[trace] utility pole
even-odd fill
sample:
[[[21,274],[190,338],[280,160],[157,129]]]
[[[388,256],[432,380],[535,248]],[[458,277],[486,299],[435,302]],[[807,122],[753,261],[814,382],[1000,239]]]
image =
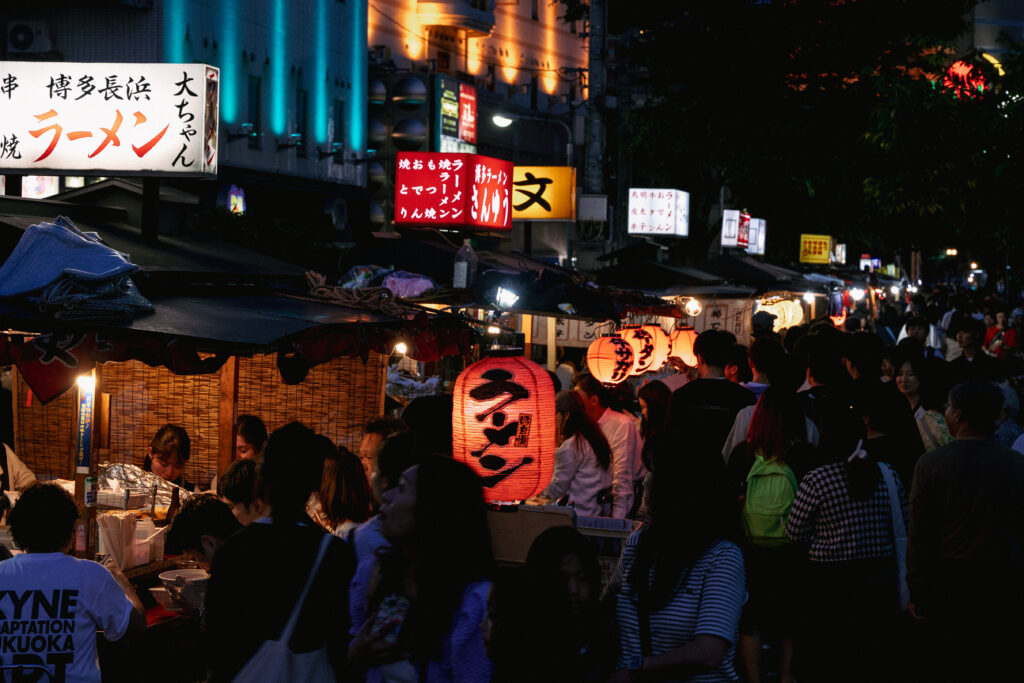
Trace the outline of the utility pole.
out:
[[[587,113],[586,160],[584,170],[584,187],[587,194],[604,194],[603,180],[605,141],[604,110],[606,95],[606,29],[607,9],[606,0],[591,0],[589,13],[588,56],[588,84]]]

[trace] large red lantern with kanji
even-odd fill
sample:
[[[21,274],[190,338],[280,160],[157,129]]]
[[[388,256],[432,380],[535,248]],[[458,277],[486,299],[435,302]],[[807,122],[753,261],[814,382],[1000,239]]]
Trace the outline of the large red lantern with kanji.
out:
[[[693,350],[693,346],[697,336],[696,331],[692,328],[681,328],[674,331],[670,337],[671,345],[670,356],[680,358],[684,364],[694,368],[697,364],[697,360]]]
[[[632,373],[634,365],[634,356],[633,349],[629,342],[618,336],[600,337],[592,343],[588,349],[587,356],[587,366],[592,375],[599,381],[605,384],[617,384],[622,382]]]
[[[665,333],[660,325],[646,325],[642,328],[650,333],[654,344],[654,358],[649,368],[652,371],[657,371],[664,365],[668,358],[671,347],[669,335]]]
[[[486,358],[467,367],[456,379],[453,396],[453,458],[472,467],[482,480],[486,501],[493,503],[518,503],[542,492],[551,481],[556,446],[555,395],[551,378],[544,368],[520,356]]]

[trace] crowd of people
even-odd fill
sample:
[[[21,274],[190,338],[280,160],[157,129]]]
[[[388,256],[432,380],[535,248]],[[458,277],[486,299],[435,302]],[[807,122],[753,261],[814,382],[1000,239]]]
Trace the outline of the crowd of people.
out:
[[[172,522],[168,550],[191,554],[211,568],[206,599],[195,605],[203,675],[207,681],[279,680],[278,663],[267,668],[266,647],[275,643],[305,662],[308,680],[425,681],[764,681],[933,681],[998,680],[1012,670],[1012,645],[1024,629],[1017,618],[1024,597],[1024,438],[1017,419],[1017,331],[1024,312],[994,310],[988,331],[967,298],[954,297],[945,311],[926,302],[911,305],[902,341],[887,347],[881,330],[844,332],[825,320],[777,334],[761,327],[747,346],[725,331],[705,330],[693,343],[697,366],[613,389],[564,365],[556,376],[557,449],[552,481],[531,503],[572,505],[579,516],[635,519],[611,579],[603,580],[594,543],[570,526],[550,529],[534,539],[524,567],[496,566],[481,483],[472,469],[453,460],[444,418],[451,404],[409,406],[406,417],[371,420],[356,454],[296,422],[268,432],[257,416],[239,418],[237,460],[216,480],[214,491],[190,497]],[[21,494],[10,516],[12,534],[25,553],[0,563],[0,626],[58,576],[76,596],[75,647],[35,659],[0,656],[0,663],[56,666],[68,680],[100,680],[95,643],[84,636],[101,628],[109,641],[139,630],[140,602],[122,573],[68,557],[78,513],[67,493],[52,484],[28,484],[14,476]],[[168,424],[153,437],[145,468],[189,489],[181,474],[190,454],[186,430]]]

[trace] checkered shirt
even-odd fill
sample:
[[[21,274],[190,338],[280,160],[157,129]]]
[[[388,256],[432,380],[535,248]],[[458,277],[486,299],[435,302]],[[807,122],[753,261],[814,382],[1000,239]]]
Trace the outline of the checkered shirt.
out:
[[[880,476],[872,496],[865,500],[853,500],[848,493],[846,467],[845,462],[819,467],[807,474],[800,483],[787,525],[786,533],[791,540],[810,544],[809,557],[814,562],[836,562],[888,556],[894,554],[894,548],[890,501],[884,479]],[[908,520],[908,506],[903,484],[894,472],[903,519]]]

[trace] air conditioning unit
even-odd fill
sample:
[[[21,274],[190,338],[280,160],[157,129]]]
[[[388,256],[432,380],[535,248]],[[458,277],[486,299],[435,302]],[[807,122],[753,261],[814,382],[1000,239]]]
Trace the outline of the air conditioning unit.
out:
[[[391,53],[390,49],[387,45],[379,44],[371,47],[370,49],[371,59],[379,63],[383,63],[389,61],[391,58]]]
[[[54,49],[48,22],[43,21],[12,21],[7,23],[7,56],[14,56],[24,54],[37,54],[50,52]]]

